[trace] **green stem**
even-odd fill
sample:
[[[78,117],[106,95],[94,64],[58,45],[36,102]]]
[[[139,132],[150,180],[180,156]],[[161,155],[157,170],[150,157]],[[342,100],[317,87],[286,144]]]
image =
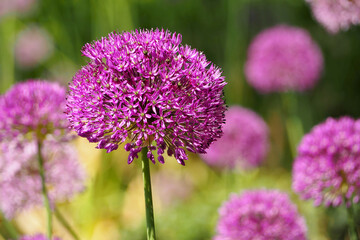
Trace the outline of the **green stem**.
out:
[[[13,16],[8,16],[3,19],[1,19],[0,24],[0,43],[2,47],[0,50],[1,51],[0,58],[0,93],[5,92],[10,86],[14,84],[15,80],[15,74],[13,46],[15,40],[16,24],[16,18]]]
[[[245,51],[244,46],[246,46],[244,35],[244,31],[238,29],[247,29],[247,20],[246,11],[244,11],[244,6],[243,1],[235,0],[225,0],[226,6],[226,18],[225,35],[224,56],[225,64],[224,69],[225,73],[228,78],[230,84],[225,87],[226,96],[228,103],[232,104],[242,102],[247,98],[245,97],[247,91],[243,91],[244,87],[243,81],[239,81],[241,74],[240,68],[238,66],[242,64],[242,60],[245,56],[241,54]],[[237,91],[232,91],[231,88],[237,89]],[[240,21],[239,16],[241,19]]]
[[[41,149],[42,145],[40,141],[39,141],[37,145],[38,149],[38,157],[39,169],[39,173],[41,178],[42,188],[42,193],[44,201],[44,205],[46,209],[47,213],[47,235],[49,240],[53,239],[52,238],[52,212],[50,204],[50,202],[46,187],[45,174],[44,167],[44,163],[43,158],[41,153]]]
[[[146,213],[147,231],[147,240],[155,240],[155,228],[154,219],[153,208],[152,197],[151,184],[150,173],[149,164],[149,160],[147,157],[147,149],[143,147],[142,152],[142,166],[143,178],[144,186],[145,206]]]
[[[302,123],[298,116],[297,115],[297,109],[298,105],[296,96],[294,93],[290,92],[291,93],[283,93],[281,97],[283,108],[284,115],[285,119],[286,130],[292,157],[293,158],[295,158],[297,153],[297,146],[299,143],[303,135],[303,128]]]
[[[355,216],[352,205],[348,207],[345,206],[347,210],[348,219],[348,223],[349,239],[352,240],[360,240],[357,230],[355,219]]]
[[[19,236],[19,235],[16,228],[7,220],[2,211],[0,211],[1,222],[11,238],[14,240],[17,240]]]
[[[56,217],[63,226],[71,235],[75,240],[79,240],[80,239],[73,228],[70,225],[65,218],[58,209],[58,208],[55,207],[54,209],[54,213]]]

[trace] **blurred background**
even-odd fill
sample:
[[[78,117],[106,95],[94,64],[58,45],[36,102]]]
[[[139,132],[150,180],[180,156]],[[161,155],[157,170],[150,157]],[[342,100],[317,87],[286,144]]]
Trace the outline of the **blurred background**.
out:
[[[100,38],[113,31],[119,32],[147,28],[162,28],[182,34],[184,43],[205,53],[208,59],[221,68],[228,84],[225,89],[225,97],[228,105],[240,105],[253,110],[263,117],[269,127],[271,145],[265,163],[259,168],[249,171],[237,171],[225,172],[209,167],[197,155],[191,155],[184,168],[169,156],[164,165],[158,163],[151,166],[155,211],[155,221],[158,239],[191,240],[211,239],[215,232],[219,206],[228,198],[230,193],[238,193],[245,189],[264,188],[277,188],[287,192],[298,207],[300,213],[306,218],[309,239],[343,239],[346,231],[346,216],[344,208],[332,209],[315,208],[311,201],[306,202],[299,199],[291,190],[291,168],[294,156],[291,150],[295,148],[303,133],[307,133],[314,126],[330,116],[335,117],[346,115],[358,118],[360,114],[360,26],[331,35],[313,19],[309,5],[303,0],[85,0],[0,0],[0,93],[4,93],[14,83],[28,79],[46,79],[67,85],[77,70],[88,62],[80,51],[84,44]],[[74,143],[78,149],[80,158],[88,173],[87,189],[71,201],[59,205],[65,217],[76,230],[82,239],[97,240],[131,239],[136,240],[146,239],[142,181],[140,161],[135,161],[132,165],[127,165],[127,154],[122,148],[110,154],[96,148],[85,139],[76,139]],[[324,58],[324,69],[320,80],[314,89],[302,93],[270,94],[260,94],[245,81],[244,70],[248,47],[251,41],[260,31],[279,24],[285,24],[305,28],[321,48]],[[16,227],[23,233],[45,232],[45,211],[40,208],[21,213],[13,221]],[[293,137],[288,136],[286,126],[286,117],[290,115],[303,125],[300,130],[295,128]],[[55,235],[68,239],[73,239],[55,220]]]

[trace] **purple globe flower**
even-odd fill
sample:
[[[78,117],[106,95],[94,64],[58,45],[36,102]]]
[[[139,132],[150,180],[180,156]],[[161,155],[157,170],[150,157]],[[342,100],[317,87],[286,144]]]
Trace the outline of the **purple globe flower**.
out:
[[[223,88],[226,83],[221,75],[221,71],[207,60],[204,54],[187,46],[181,45],[181,35],[157,29],[131,32],[112,33],[107,37],[84,46],[82,51],[84,55],[90,58],[90,62],[74,75],[68,96],[67,109],[68,118],[72,127],[80,136],[85,137],[91,142],[98,142],[97,148],[104,149],[110,152],[118,148],[119,144],[129,141],[125,146],[126,150],[130,152],[128,162],[132,162],[142,148],[147,147],[148,151],[147,157],[155,163],[153,151],[157,149],[158,161],[164,163],[163,154],[167,148],[167,155],[174,155],[178,162],[184,165],[187,156],[184,149],[194,152],[203,153],[213,141],[221,136],[221,125],[224,121],[224,113],[226,109],[223,98]]]
[[[205,162],[212,166],[223,168],[233,168],[238,167],[247,169],[255,167],[261,164],[265,157],[268,147],[268,129],[266,124],[262,118],[252,111],[238,106],[231,106],[225,114],[226,122],[223,127],[223,136],[209,147],[206,154],[201,155]]]
[[[356,25],[360,24],[360,0],[307,0],[311,6],[314,16],[318,22],[320,22],[328,31],[332,33],[336,33],[341,30],[346,30],[352,25]]]
[[[43,29],[37,26],[31,26],[24,30],[18,35],[15,45],[15,58],[18,65],[23,68],[29,68],[34,67],[43,62],[49,57],[52,52],[53,48],[53,44],[51,39],[47,32]]]
[[[25,14],[29,12],[33,9],[36,4],[37,1],[35,0],[1,0],[0,3],[0,18],[5,15],[16,13],[22,15],[20,14]]]
[[[154,189],[153,193],[160,201],[162,206],[172,206],[177,204],[180,202],[184,201],[190,197],[194,189],[193,183],[186,178],[177,175],[173,173],[167,171],[159,172],[153,176],[153,182]]]
[[[298,155],[295,160],[293,167],[293,190],[297,193],[304,199],[313,199],[316,206],[323,204],[326,206],[338,206],[344,202],[348,205],[359,202],[360,196],[360,120],[355,120],[349,117],[343,117],[338,120],[331,118],[313,128],[310,133],[304,136],[298,148]]]
[[[52,134],[61,137],[65,137],[69,131],[69,125],[64,113],[66,101],[65,102],[66,93],[66,89],[58,84],[39,80],[28,80],[28,81],[15,84],[9,91],[0,97],[0,140],[10,139],[19,135],[24,135],[41,140],[45,139],[47,134]]]
[[[0,208],[8,218],[12,218],[18,211],[24,210],[36,205],[41,205],[43,201],[41,188],[42,186],[39,171],[37,145],[36,141],[27,142],[23,140],[19,141],[16,139],[10,142],[1,142],[0,169]],[[85,174],[78,162],[76,151],[71,144],[57,141],[45,140],[43,143],[42,152],[45,172],[46,184],[49,196],[51,202],[67,200],[77,193],[84,189],[84,184]]]
[[[240,195],[232,195],[228,201],[223,204],[219,211],[220,216],[217,227],[217,235],[213,240],[236,240],[240,239],[257,240],[306,240],[306,229],[305,220],[298,213],[295,205],[290,200],[287,194],[276,190],[253,190],[244,192]]]
[[[48,239],[45,235],[41,234],[36,234],[38,235],[28,236],[24,236],[20,237],[20,239],[18,240],[48,240]],[[61,240],[60,238],[56,237],[54,237],[53,240]]]
[[[322,54],[319,48],[308,33],[304,29],[283,25],[273,27],[262,32],[254,39],[249,48],[248,53],[248,58],[245,67],[245,72],[248,83],[262,93],[291,91],[303,91],[312,88],[318,80],[323,66],[323,61]]]

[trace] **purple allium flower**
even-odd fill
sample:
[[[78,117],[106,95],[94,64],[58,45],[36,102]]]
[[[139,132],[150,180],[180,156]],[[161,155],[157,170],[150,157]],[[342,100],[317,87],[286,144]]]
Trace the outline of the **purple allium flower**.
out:
[[[313,199],[316,206],[323,204],[326,206],[338,206],[345,202],[349,206],[352,202],[357,203],[360,198],[360,120],[355,120],[349,117],[343,117],[337,120],[329,117],[325,122],[314,127],[311,132],[304,136],[298,148],[298,153],[293,166],[293,190],[297,193],[304,199]]]
[[[209,147],[206,154],[202,154],[201,157],[210,165],[222,168],[233,168],[238,167],[247,169],[258,166],[265,158],[268,147],[268,129],[266,124],[262,118],[252,111],[238,106],[231,106],[225,114],[226,122],[223,127],[223,136]]]
[[[29,11],[32,9],[36,2],[36,0],[1,0],[0,3],[0,17],[7,14],[18,13],[18,14],[30,12]]]
[[[232,195],[228,201],[223,204],[219,211],[220,216],[217,227],[217,235],[213,240],[236,240],[240,239],[255,240],[306,240],[306,227],[304,218],[299,215],[295,206],[290,200],[287,194],[276,190],[253,190],[251,191],[246,191],[240,195]]]
[[[18,211],[27,209],[35,205],[41,205],[43,201],[41,189],[42,186],[39,172],[37,146],[36,140],[29,142],[25,140],[20,141],[16,140],[1,143],[0,168],[0,208],[8,218],[12,218]],[[44,161],[46,184],[49,196],[51,202],[67,200],[75,194],[83,190],[84,186],[85,173],[78,162],[77,157],[77,153],[71,144],[67,143],[50,140],[44,140],[42,148],[42,153]]]
[[[41,234],[36,234],[38,235],[28,236],[24,236],[20,237],[20,239],[18,240],[48,240],[48,239],[45,235]],[[54,237],[53,240],[61,240],[60,238],[56,237]]]
[[[106,38],[85,45],[82,51],[84,55],[90,58],[90,62],[79,71],[74,77],[70,87],[67,106],[67,113],[73,129],[81,136],[86,138],[91,142],[98,142],[97,148],[104,149],[110,152],[118,148],[118,145],[128,140],[125,149],[130,152],[127,163],[131,163],[144,146],[148,148],[148,158],[155,163],[153,151],[157,149],[158,161],[164,163],[163,154],[167,148],[167,155],[174,155],[178,162],[184,165],[187,156],[184,149],[194,152],[203,153],[213,141],[221,136],[221,125],[224,121],[224,113],[226,109],[223,98],[223,88],[226,83],[221,75],[221,71],[207,60],[204,54],[187,46],[181,45],[182,35],[156,29],[131,32],[112,33]],[[151,145],[154,141],[157,146]]]
[[[65,115],[66,89],[58,84],[39,80],[31,80],[15,84],[9,91],[0,97],[0,139],[10,139],[19,135],[26,135],[41,140],[45,138],[47,134],[53,134],[60,137],[64,137],[68,135],[69,131],[68,127],[69,125]]]
[[[249,48],[248,53],[248,58],[245,67],[245,72],[248,83],[262,93],[290,91],[288,90],[299,91],[303,91],[312,88],[318,80],[323,66],[323,61],[322,54],[318,46],[312,39],[308,32],[307,33],[304,29],[283,25],[273,27],[262,32],[254,39]]]
[[[314,16],[328,31],[332,33],[336,33],[340,30],[346,30],[352,25],[356,25],[360,24],[360,0],[307,0],[311,6]]]
[[[53,48],[53,45],[49,35],[45,30],[37,26],[31,26],[24,30],[18,35],[15,45],[15,59],[18,65],[23,68],[29,68],[34,67],[43,62],[47,59],[52,52]]]
[[[193,184],[190,180],[183,176],[177,176],[168,172],[158,172],[152,177],[153,181],[153,188],[154,196],[158,197],[162,205],[168,206],[176,204],[186,199],[190,196],[194,189]]]

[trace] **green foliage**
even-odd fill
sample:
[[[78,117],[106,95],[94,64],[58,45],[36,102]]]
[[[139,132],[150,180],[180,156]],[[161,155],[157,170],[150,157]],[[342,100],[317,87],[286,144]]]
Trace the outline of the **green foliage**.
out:
[[[176,165],[171,170],[190,177],[194,188],[190,196],[155,213],[158,239],[191,240],[211,239],[215,232],[218,206],[228,198],[230,193],[238,193],[246,189],[261,188],[279,188],[289,193],[301,212],[305,216],[309,231],[309,239],[327,239],[328,232],[332,239],[342,239],[346,226],[343,209],[331,209],[325,215],[323,209],[313,207],[312,203],[299,200],[291,191],[291,168],[293,160],[290,149],[294,149],[302,131],[295,129],[294,143],[288,143],[285,115],[290,114],[296,123],[301,121],[304,133],[329,116],[335,117],[349,115],[357,119],[360,115],[360,109],[358,105],[360,101],[360,26],[353,27],[348,31],[332,35],[326,32],[313,18],[309,8],[304,0],[126,0],[56,0],[52,1],[40,0],[32,13],[21,16],[8,15],[0,17],[0,93],[5,92],[13,83],[31,78],[61,79],[64,84],[68,83],[75,72],[87,61],[81,55],[80,50],[85,43],[98,39],[112,31],[120,31],[148,28],[165,28],[182,34],[184,43],[203,51],[209,60],[222,68],[228,82],[225,92],[226,100],[229,105],[239,104],[252,109],[264,117],[271,130],[271,148],[265,167],[253,171],[241,173],[219,173],[198,162],[197,158],[192,156],[185,167]],[[243,70],[249,44],[255,35],[264,29],[278,24],[288,24],[306,28],[323,51],[325,66],[321,79],[315,88],[307,92],[290,96],[297,107],[292,113],[287,112],[286,104],[294,104],[288,98],[277,94],[261,95],[251,88],[245,80]],[[65,210],[71,212],[79,231],[89,240],[94,231],[96,221],[105,218],[116,223],[116,228],[123,239],[140,240],[146,237],[145,222],[141,221],[130,227],[123,217],[125,197],[129,192],[133,183],[141,172],[139,164],[133,163],[130,167],[126,163],[126,154],[116,155],[103,155],[100,166],[95,175],[90,178],[87,191],[69,205],[64,206]],[[36,24],[48,31],[52,38],[55,50],[47,61],[31,69],[23,69],[16,65],[13,48],[18,32],[32,24]],[[175,159],[169,159],[164,165],[156,166],[152,169],[155,174]],[[2,225],[0,232],[4,232]]]

